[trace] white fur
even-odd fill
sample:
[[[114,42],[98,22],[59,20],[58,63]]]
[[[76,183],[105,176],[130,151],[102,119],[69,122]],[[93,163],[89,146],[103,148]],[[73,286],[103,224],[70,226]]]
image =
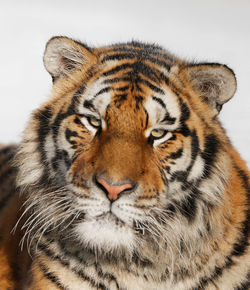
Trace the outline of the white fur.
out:
[[[189,145],[187,143],[186,146],[184,144],[183,149],[182,156],[179,158],[175,160],[175,164],[172,164],[170,167],[170,174],[166,173],[167,177],[171,178],[172,174],[176,171],[180,171],[178,170],[182,169],[180,170],[185,171],[188,167],[190,163],[191,159],[190,157],[191,155],[191,146],[187,146]]]
[[[36,142],[30,142],[24,145],[19,152],[19,164],[20,172],[19,170],[17,181],[19,186],[22,186],[34,184],[39,180],[43,173],[43,167],[41,164],[40,158],[40,154],[36,151],[37,146],[38,146]]]
[[[105,79],[101,78],[96,80],[93,84],[90,84],[86,91],[84,93],[81,101],[79,106],[78,107],[78,112],[81,114],[88,116],[92,116],[98,119],[101,119],[101,124],[103,129],[104,128],[105,130],[106,125],[104,120],[103,118],[105,111],[111,100],[111,93],[109,92],[105,92],[93,98],[98,92],[107,87],[108,86],[103,83]],[[83,125],[93,134],[91,135],[95,135],[97,129],[90,125],[88,121],[85,116],[81,119]],[[83,107],[84,100],[85,101],[93,101],[93,104],[97,111],[94,111],[90,109]]]
[[[49,133],[46,137],[45,141],[45,145],[44,146],[48,160],[52,160],[55,156],[55,146],[52,134],[53,133]]]
[[[100,218],[95,218],[83,221],[76,226],[75,231],[77,238],[85,244],[87,244],[94,248],[111,250],[116,249],[123,247],[131,251],[135,246],[135,238],[133,232],[131,228],[124,224],[119,224],[122,222],[118,222],[118,226],[116,223],[116,219],[113,214],[108,214]]]
[[[101,78],[100,78],[93,82],[95,83],[90,84],[84,93],[84,96],[82,101],[78,108],[79,113],[86,114],[86,109],[89,113],[89,110],[85,108],[82,105],[84,100],[89,101],[93,100],[94,105],[98,111],[101,117],[102,116],[111,100],[111,94],[110,92],[106,92],[98,96],[93,99],[93,98],[97,93],[108,86],[109,85],[104,84],[105,79]]]
[[[171,138],[173,135],[171,132],[168,132],[163,138],[157,139],[155,140],[153,146],[154,144],[154,148],[155,147]]]
[[[162,124],[161,121],[164,117],[166,112],[159,103],[151,98],[150,98],[146,101],[144,106],[148,113],[151,126],[151,127],[146,130],[144,135],[148,138],[150,135],[153,129],[161,129],[169,131],[173,131],[177,128],[179,124],[180,112],[176,98],[176,96],[170,91],[166,90],[164,96],[160,95],[156,95],[156,98],[157,97],[163,101],[166,105],[167,110],[171,118],[176,118],[176,122],[173,124]],[[172,133],[168,132],[163,138],[157,139],[154,142],[154,146],[157,146],[162,143],[166,141],[172,137]]]
[[[204,163],[203,159],[199,156],[197,156],[192,168],[188,176],[187,180],[190,181],[194,179],[198,178],[202,175],[204,167]]]
[[[176,122],[175,123],[171,125],[172,124],[165,125],[167,130],[172,131],[178,128],[180,115],[181,115],[180,110],[178,104],[177,97],[169,90],[165,90],[165,94],[163,95],[157,95],[157,94],[154,96],[160,99],[165,103],[167,110],[171,118],[176,118]],[[159,103],[151,98],[149,98],[145,103],[144,107],[147,111],[149,115],[149,120],[152,125],[152,127],[158,126],[160,125],[160,121],[164,118],[166,112]]]
[[[129,196],[124,195],[117,200],[111,203],[100,189],[92,185],[90,196],[85,198],[77,198],[77,210],[85,213],[85,217],[84,221],[78,224],[74,231],[78,240],[93,247],[103,248],[110,250],[125,247],[130,251],[135,245],[136,238],[132,227],[134,221],[138,221],[145,218],[143,211],[135,207],[134,204],[135,193]]]
[[[48,72],[54,76],[58,76],[61,74],[67,74],[71,72],[67,67],[62,61],[62,58],[68,59],[74,62],[75,66],[75,67],[80,68],[83,64],[87,62],[87,56],[77,47],[72,45],[71,41],[65,41],[65,39],[59,38],[55,38],[51,40],[50,40],[47,45],[44,56],[44,63],[46,68]]]

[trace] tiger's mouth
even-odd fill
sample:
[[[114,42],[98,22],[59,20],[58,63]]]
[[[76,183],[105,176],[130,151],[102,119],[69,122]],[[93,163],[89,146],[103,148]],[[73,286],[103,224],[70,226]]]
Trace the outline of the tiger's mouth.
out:
[[[95,219],[97,221],[104,220],[108,221],[113,222],[117,225],[120,224],[122,227],[122,225],[126,225],[126,224],[123,220],[118,217],[110,210],[109,212],[106,212],[102,214],[96,216]]]

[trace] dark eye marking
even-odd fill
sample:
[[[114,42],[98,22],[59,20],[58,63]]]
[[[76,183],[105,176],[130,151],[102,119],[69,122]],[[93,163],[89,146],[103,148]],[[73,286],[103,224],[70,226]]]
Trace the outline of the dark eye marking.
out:
[[[82,125],[82,123],[79,118],[75,117],[74,122],[77,124]]]
[[[174,124],[176,120],[176,118],[170,116],[169,112],[167,110],[166,105],[163,101],[163,100],[157,97],[153,96],[152,95],[152,99],[158,103],[158,104],[162,106],[162,107],[166,112],[164,117],[161,121],[161,123],[166,123],[170,125]]]
[[[71,131],[71,130],[67,128],[65,134],[66,139],[69,143],[73,145],[76,144],[76,141],[72,140],[71,137],[79,137],[79,136],[76,131]]]
[[[84,107],[94,112],[96,112],[97,111],[92,102],[87,100],[85,100],[83,104],[83,108]]]
[[[93,99],[102,94],[110,91],[111,89],[111,87],[106,87],[102,89],[100,91],[94,95]]]
[[[175,152],[173,152],[169,155],[168,159],[177,159],[181,157],[183,153],[183,149],[181,148],[179,149]]]
[[[166,106],[164,102],[163,103],[162,99],[158,98],[159,97],[152,96],[153,101],[154,100],[166,110]]]
[[[176,118],[172,117],[171,118],[169,114],[167,111],[163,119],[164,120],[161,120],[162,123],[166,123],[170,125],[174,124],[176,120]]]

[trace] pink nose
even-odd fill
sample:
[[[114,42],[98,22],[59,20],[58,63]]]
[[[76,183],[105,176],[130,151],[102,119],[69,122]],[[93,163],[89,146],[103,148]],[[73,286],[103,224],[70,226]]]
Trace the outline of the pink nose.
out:
[[[117,185],[111,185],[107,183],[104,179],[98,179],[97,182],[103,186],[106,190],[108,194],[108,198],[111,200],[116,200],[119,194],[124,191],[124,190],[129,189],[133,187],[132,185],[128,183],[129,184]]]

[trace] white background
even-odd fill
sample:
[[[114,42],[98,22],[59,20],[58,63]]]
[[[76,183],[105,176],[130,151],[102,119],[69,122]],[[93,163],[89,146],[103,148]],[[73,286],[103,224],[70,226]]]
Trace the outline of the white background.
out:
[[[250,29],[250,0],[244,0],[128,0],[32,0],[0,0],[0,141],[2,143],[19,142],[21,138],[21,133],[32,110],[37,107],[49,97],[51,82],[50,77],[43,67],[42,56],[46,41],[54,35],[62,35],[69,36],[95,46],[124,41],[133,39],[157,43],[182,57],[192,60],[219,62],[227,64],[235,71],[238,81],[238,89],[234,98],[224,106],[220,117],[233,143],[250,166]]]

